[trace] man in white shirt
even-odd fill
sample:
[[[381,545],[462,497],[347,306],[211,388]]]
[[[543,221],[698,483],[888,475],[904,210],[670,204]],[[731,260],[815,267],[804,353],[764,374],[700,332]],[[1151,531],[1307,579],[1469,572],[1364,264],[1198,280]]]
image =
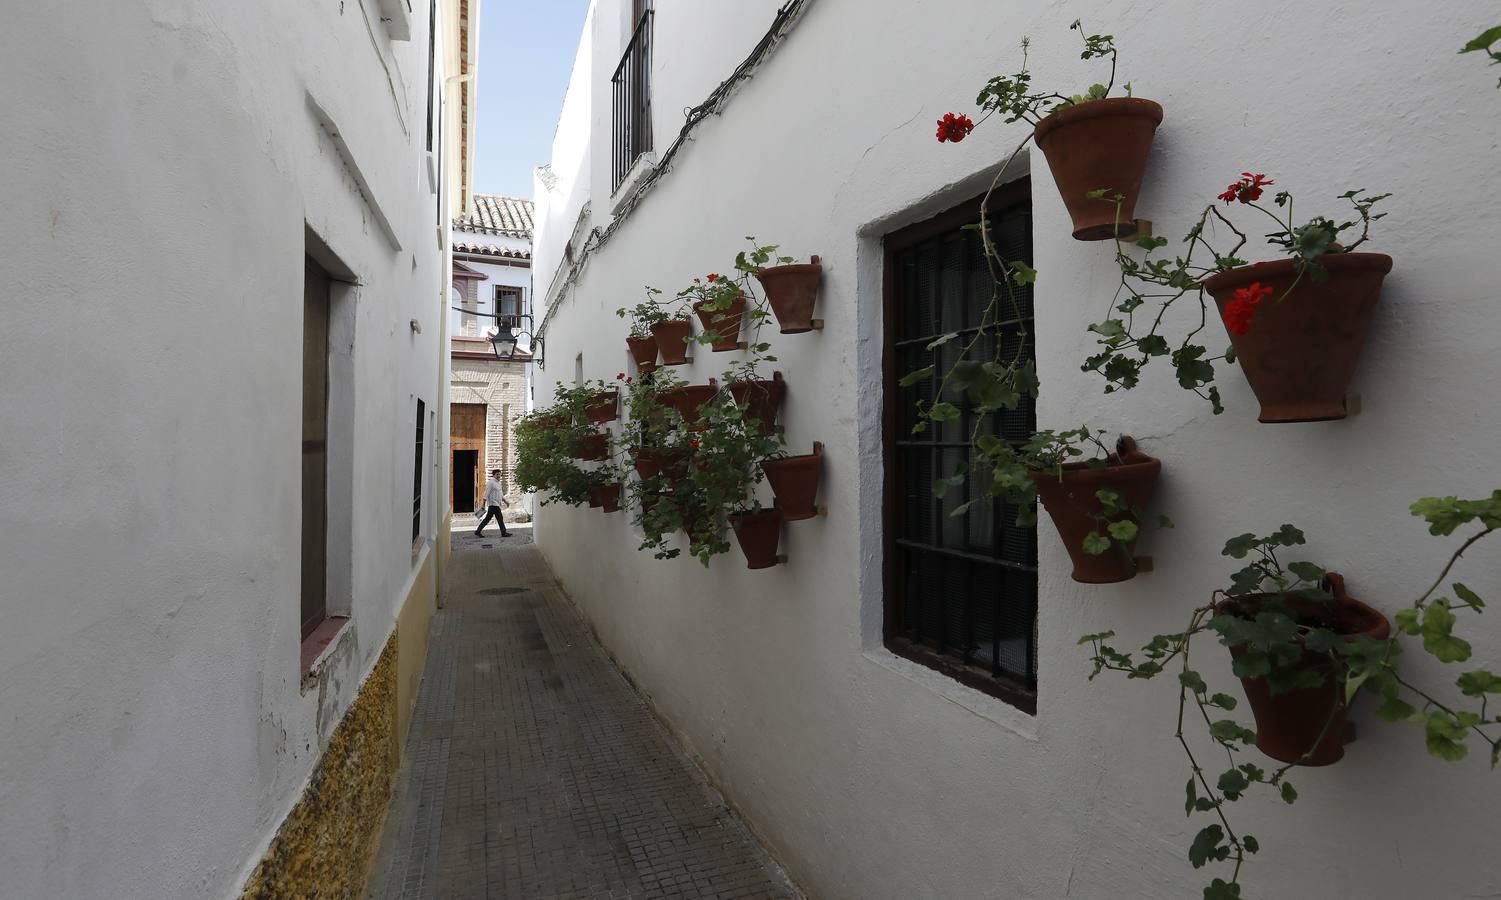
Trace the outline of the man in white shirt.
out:
[[[478,538],[483,536],[483,529],[493,518],[499,525],[502,537],[510,536],[503,519],[503,509],[510,506],[504,497],[504,492],[500,479],[501,469],[493,469],[485,490],[483,503],[487,511],[476,530],[475,534]]]

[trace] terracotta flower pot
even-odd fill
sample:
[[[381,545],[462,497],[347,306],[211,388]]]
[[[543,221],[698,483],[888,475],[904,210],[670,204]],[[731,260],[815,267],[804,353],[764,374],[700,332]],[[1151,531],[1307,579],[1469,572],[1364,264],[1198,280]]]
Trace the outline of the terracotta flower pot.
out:
[[[756,273],[783,334],[803,333],[813,329],[813,314],[822,267],[818,256],[813,256],[811,264],[793,264],[766,268]]]
[[[1328,657],[1305,651],[1300,667],[1327,671],[1323,685],[1273,695],[1265,678],[1240,678],[1256,723],[1257,747],[1266,755],[1281,762],[1317,766],[1330,765],[1342,758],[1349,735],[1344,685],[1335,677]],[[1341,575],[1327,573],[1328,588],[1335,598],[1332,604],[1309,604],[1309,609],[1318,611],[1309,618],[1351,640],[1359,634],[1380,641],[1390,637],[1390,621],[1379,611],[1348,595]],[[1222,602],[1217,610],[1223,613],[1254,608],[1261,594]],[[1233,659],[1244,654],[1244,646],[1229,647]]]
[[[696,302],[693,307],[703,326],[705,332],[713,332],[721,338],[710,345],[713,352],[732,351],[739,348],[739,340],[745,306],[744,294],[739,294],[730,306],[722,310],[704,310],[707,301]]]
[[[1246,334],[1229,334],[1240,365],[1261,406],[1259,421],[1266,423],[1334,420],[1346,417],[1345,400],[1379,296],[1384,276],[1392,267],[1391,256],[1359,252],[1328,254],[1321,258],[1330,278],[1317,284],[1308,275],[1296,280],[1295,262],[1285,260],[1240,267],[1211,276],[1203,284],[1215,300],[1222,318],[1237,289],[1256,283],[1273,291],[1258,303]]]
[[[1157,125],[1163,120],[1163,108],[1154,101],[1137,98],[1108,98],[1086,102],[1057,111],[1044,118],[1034,129],[1034,138],[1047,160],[1074,227],[1073,236],[1079,240],[1103,240],[1136,234],[1135,208]],[[1110,195],[1124,195],[1119,207],[1109,200],[1089,198],[1088,193],[1100,189],[1108,189]]]
[[[573,458],[581,460],[602,460],[607,458],[609,449],[608,440],[608,435],[604,433],[591,433],[578,441],[572,454]]]
[[[599,392],[586,408],[586,415],[590,422],[597,424],[602,424],[616,419],[619,394],[617,390],[612,389]]]
[[[732,382],[728,385],[728,389],[737,404],[745,408],[746,417],[757,419],[762,423],[763,431],[768,434],[774,431],[777,414],[786,394],[786,385],[781,371],[776,371],[771,380],[761,380]]]
[[[820,476],[823,447],[822,442],[814,442],[812,454],[763,460],[761,467],[769,482],[786,521],[796,521],[815,517],[817,513],[815,502]]]
[[[618,482],[594,487],[590,488],[590,497],[589,504],[591,508],[602,508],[605,513],[611,513],[621,510],[621,493],[622,487]]]
[[[688,363],[686,339],[691,335],[691,321],[686,319],[668,319],[652,325],[650,329],[664,365],[673,366]]]
[[[648,373],[656,370],[657,366],[656,362],[658,351],[656,340],[652,337],[640,338],[628,336],[626,340],[637,369],[638,373]]]
[[[685,423],[691,428],[698,423],[703,405],[712,399],[719,389],[716,379],[711,379],[707,385],[684,385],[667,392],[667,401],[682,417]]]
[[[783,518],[782,511],[774,506],[761,509],[753,513],[730,515],[729,520],[750,569],[766,568],[776,565],[780,529]]]
[[[641,447],[636,449],[633,465],[642,480],[654,478],[669,470],[674,472],[683,468],[686,464],[688,452],[682,449],[674,449],[666,450],[654,447]]]
[[[1140,451],[1132,438],[1122,435],[1106,466],[1092,468],[1085,463],[1067,463],[1062,468],[1062,473],[1033,471],[1028,473],[1037,487],[1039,498],[1054,524],[1073,563],[1072,579],[1081,583],[1098,584],[1121,582],[1133,578],[1137,572],[1133,553],[1136,540],[1122,543],[1112,538],[1111,547],[1099,555],[1090,555],[1081,546],[1085,537],[1103,526],[1097,518],[1103,515],[1103,507],[1095,493],[1102,488],[1111,488],[1121,495],[1123,501],[1138,508],[1146,508],[1152,497],[1161,469],[1161,461]],[[1136,520],[1128,512],[1110,517],[1109,521]]]

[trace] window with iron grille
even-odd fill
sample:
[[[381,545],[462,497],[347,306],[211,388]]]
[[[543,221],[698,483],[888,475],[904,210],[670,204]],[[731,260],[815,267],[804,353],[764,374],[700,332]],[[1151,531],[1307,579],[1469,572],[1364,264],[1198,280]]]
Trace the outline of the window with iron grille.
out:
[[[612,154],[613,188],[619,188],[636,159],[652,149],[650,78],[651,71],[653,11],[645,4],[638,4],[636,25],[622,58],[612,78],[613,92],[613,131]]]
[[[415,427],[414,482],[412,524],[412,539],[415,543],[421,534],[421,517],[423,490],[423,456],[425,413],[425,402],[418,398],[417,403]]]
[[[978,336],[971,359],[1033,358],[1031,286],[1013,288],[1009,297],[992,280],[978,229],[981,196],[937,217],[887,235],[885,242],[885,433],[886,485],[884,637],[891,650],[1035,714],[1037,574],[1035,527],[1015,525],[1017,508],[998,499],[975,503],[956,516],[951,513],[988,490],[983,466],[939,497],[933,483],[968,464],[976,415],[966,408],[961,418],[913,434],[918,399],[932,402],[941,376],[957,359],[962,346]],[[1021,179],[992,194],[988,214],[992,240],[1002,258],[1032,262],[1030,180]],[[1035,402],[1025,397],[1017,409],[993,413],[978,425],[981,431],[1019,444],[1035,430]],[[903,374],[934,365],[934,376],[906,388],[898,384]],[[956,331],[959,337],[933,350],[926,349],[939,336]],[[984,316],[997,290],[1002,292],[989,319]]]
[[[494,293],[495,312],[497,316],[497,325],[508,325],[514,329],[520,329],[521,302],[522,296],[520,288],[501,286],[495,286]]]

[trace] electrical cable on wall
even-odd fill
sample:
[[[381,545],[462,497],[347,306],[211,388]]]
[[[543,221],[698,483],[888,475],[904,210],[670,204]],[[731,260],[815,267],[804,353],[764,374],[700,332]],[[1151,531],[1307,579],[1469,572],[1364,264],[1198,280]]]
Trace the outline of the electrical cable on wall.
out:
[[[603,247],[614,233],[628,218],[644,197],[669,169],[671,163],[698,124],[711,115],[718,115],[737,86],[748,78],[762,64],[815,0],[788,0],[779,9],[770,27],[746,58],[698,105],[685,110],[685,123],[658,163],[640,181],[616,209],[611,223],[605,228],[593,227],[562,283],[549,294],[554,296],[537,328],[536,339],[541,340],[562,295],[569,286],[576,283],[591,255]]]

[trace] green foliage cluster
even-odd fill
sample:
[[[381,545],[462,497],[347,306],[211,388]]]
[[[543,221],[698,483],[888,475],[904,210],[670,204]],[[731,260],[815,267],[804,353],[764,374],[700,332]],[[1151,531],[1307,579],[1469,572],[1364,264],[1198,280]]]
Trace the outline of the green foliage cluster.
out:
[[[1286,777],[1297,761],[1268,770],[1235,757],[1255,743],[1255,731],[1224,715],[1238,707],[1234,696],[1211,691],[1205,678],[1190,664],[1193,640],[1211,633],[1221,645],[1238,650],[1230,667],[1237,678],[1264,679],[1272,695],[1339,684],[1348,704],[1363,690],[1381,699],[1375,714],[1386,721],[1421,724],[1429,753],[1448,762],[1466,758],[1468,738],[1477,738],[1489,748],[1492,769],[1501,763],[1501,718],[1488,708],[1489,695],[1501,694],[1501,676],[1481,667],[1460,672],[1454,682],[1461,699],[1446,699],[1412,682],[1398,665],[1406,637],[1420,641],[1423,650],[1442,664],[1461,663],[1471,658],[1471,645],[1454,633],[1461,613],[1480,614],[1486,605],[1476,592],[1457,580],[1449,585],[1455,597],[1435,596],[1466,549],[1501,528],[1501,490],[1479,500],[1427,497],[1411,505],[1412,513],[1425,519],[1434,535],[1449,535],[1463,526],[1478,525],[1449,559],[1436,581],[1408,608],[1395,615],[1396,631],[1385,641],[1342,628],[1323,566],[1300,560],[1282,561],[1281,556],[1306,542],[1303,532],[1288,523],[1268,535],[1243,534],[1225,542],[1224,556],[1250,561],[1231,575],[1229,586],[1215,592],[1209,604],[1194,610],[1183,632],[1156,635],[1134,652],[1122,652],[1112,645],[1114,631],[1084,635],[1079,642],[1091,646],[1092,678],[1108,670],[1132,679],[1154,679],[1176,663],[1178,710],[1175,735],[1188,761],[1185,814],[1205,814],[1212,819],[1195,834],[1187,854],[1195,869],[1220,861],[1234,864],[1228,879],[1215,877],[1203,892],[1206,900],[1240,898],[1240,872],[1249,855],[1259,852],[1260,841],[1232,826],[1227,805],[1262,787],[1292,805],[1299,795]],[[1215,776],[1201,763],[1185,733],[1185,723],[1201,723],[1207,743],[1226,754],[1226,768]]]
[[[1055,110],[1108,97],[1114,86],[1118,54],[1111,35],[1085,35],[1080,21],[1076,20],[1069,28],[1079,32],[1084,45],[1080,59],[1088,60],[1109,57],[1110,73],[1106,83],[1094,83],[1082,93],[1069,95],[1053,92],[1035,92],[1032,88],[1032,76],[1028,68],[1029,38],[1023,38],[1021,45],[1023,55],[1021,69],[1013,75],[993,77],[982,89],[976,99],[976,105],[985,110],[987,119],[990,115],[1000,115],[1006,123],[1025,121],[1035,124]],[[1129,97],[1132,88],[1129,83],[1123,87]]]
[[[556,390],[554,404],[519,418],[515,429],[517,452],[516,483],[522,490],[542,495],[541,504],[562,503],[573,506],[587,502],[592,489],[619,480],[606,468],[585,468],[574,456],[581,441],[599,431],[588,421],[587,410],[600,392],[609,388],[601,379],[576,385],[559,385]]]

